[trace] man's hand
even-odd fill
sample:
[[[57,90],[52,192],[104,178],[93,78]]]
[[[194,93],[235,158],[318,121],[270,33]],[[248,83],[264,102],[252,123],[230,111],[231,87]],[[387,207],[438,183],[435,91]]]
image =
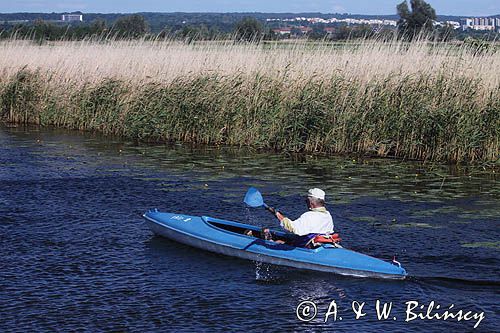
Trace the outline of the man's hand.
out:
[[[274,208],[272,207],[266,207],[266,209],[272,213],[272,214],[276,216],[279,221],[280,221],[285,218],[284,215]]]
[[[275,214],[279,221],[282,221],[285,217],[278,211],[277,210]]]

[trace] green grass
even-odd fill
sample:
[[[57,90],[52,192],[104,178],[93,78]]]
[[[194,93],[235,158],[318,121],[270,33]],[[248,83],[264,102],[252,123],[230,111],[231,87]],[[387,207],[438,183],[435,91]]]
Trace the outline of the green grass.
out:
[[[471,248],[483,248],[500,249],[500,242],[496,241],[498,242],[476,242],[472,243],[462,244],[462,247]]]

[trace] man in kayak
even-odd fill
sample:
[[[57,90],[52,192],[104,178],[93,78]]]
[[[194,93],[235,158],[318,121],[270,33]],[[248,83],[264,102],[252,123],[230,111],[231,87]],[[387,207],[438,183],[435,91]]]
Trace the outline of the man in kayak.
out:
[[[325,193],[322,189],[314,188],[309,190],[306,200],[307,206],[309,210],[301,215],[298,219],[292,220],[284,216],[278,211],[274,212],[280,222],[280,226],[298,236],[294,240],[292,245],[299,247],[304,247],[316,236],[322,234],[332,234],[334,230],[333,220],[330,214],[325,207]]]

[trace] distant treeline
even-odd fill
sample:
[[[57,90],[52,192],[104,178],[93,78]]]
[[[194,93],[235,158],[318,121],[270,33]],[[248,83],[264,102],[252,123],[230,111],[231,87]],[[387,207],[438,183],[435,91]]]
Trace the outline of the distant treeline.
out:
[[[316,17],[325,19],[335,17],[340,19],[349,18],[384,19],[397,20],[398,15],[381,15],[383,16],[367,15],[333,14],[311,13],[151,13],[146,12],[138,14],[144,17],[150,26],[152,33],[159,33],[167,27],[171,28],[180,27],[187,25],[215,27],[222,32],[230,32],[236,23],[247,17],[252,17],[262,22],[266,21],[266,19],[283,19],[295,17],[300,17],[311,18]],[[61,20],[62,13],[16,13],[4,14],[0,13],[0,23],[7,21],[28,21],[33,22],[39,19],[46,21],[54,21]],[[88,23],[98,19],[103,20],[109,25],[111,25],[120,18],[129,15],[116,13],[108,14],[74,12],[74,14],[82,14],[85,22]]]
[[[307,21],[293,22],[274,21],[270,22],[265,20],[270,18],[281,19],[293,17],[307,17],[330,18],[334,15],[315,13],[301,13],[297,14],[285,13],[274,14],[266,13],[145,13],[131,15],[119,14],[83,14],[84,22],[61,22],[61,14],[55,13],[46,14],[40,13],[15,13],[13,14],[0,14],[0,38],[7,39],[13,38],[32,39],[39,41],[52,40],[79,40],[90,37],[107,38],[167,38],[195,40],[230,39],[234,38],[274,40],[288,38],[307,38],[311,39],[340,40],[391,36],[396,32],[396,28],[387,26],[381,27],[366,25],[348,25],[344,23],[320,24],[313,24]],[[493,40],[499,38],[499,34],[492,32],[466,31],[456,30],[449,26],[435,28],[433,32],[434,36],[442,40],[458,39],[462,40],[468,37]],[[334,14],[336,18],[398,19],[398,15],[375,16],[338,14]],[[291,27],[291,33],[284,35],[274,32],[274,30],[285,26]],[[458,17],[439,16],[439,20],[459,20]],[[307,27],[311,30],[305,33],[298,28]]]
[[[318,12],[308,13],[181,13],[183,12],[170,13],[144,12],[139,14],[147,20],[153,33],[158,33],[163,30],[165,26],[173,26],[183,24],[199,25],[203,24],[211,26],[216,25],[225,26],[230,29],[235,23],[246,17],[252,17],[262,21],[269,19],[283,19],[295,17],[314,18],[321,18],[326,19],[334,17],[340,19],[350,18],[357,19],[365,19],[398,20],[399,15],[360,15],[343,13],[327,14]],[[7,21],[21,21],[19,20],[34,21],[38,19],[47,21],[60,20],[63,13],[0,13],[0,22]],[[111,24],[121,17],[129,15],[128,14],[112,13],[108,14],[98,13],[90,13],[74,12],[74,14],[82,14],[86,22],[91,22],[97,19],[101,19]],[[458,21],[463,17],[444,15],[437,15],[438,21]]]

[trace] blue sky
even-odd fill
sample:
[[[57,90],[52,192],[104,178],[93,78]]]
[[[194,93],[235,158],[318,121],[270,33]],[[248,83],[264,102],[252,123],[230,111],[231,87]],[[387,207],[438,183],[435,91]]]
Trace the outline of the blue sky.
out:
[[[67,1],[57,0],[0,0],[0,12],[59,12],[66,11],[101,12],[105,13],[116,12],[126,13],[133,12],[172,12],[176,11],[193,12],[309,12],[367,14],[395,14],[395,6],[403,0],[275,0],[107,0],[71,0]],[[500,0],[429,0],[428,2],[435,8],[438,14],[463,15],[487,15],[500,14]]]

